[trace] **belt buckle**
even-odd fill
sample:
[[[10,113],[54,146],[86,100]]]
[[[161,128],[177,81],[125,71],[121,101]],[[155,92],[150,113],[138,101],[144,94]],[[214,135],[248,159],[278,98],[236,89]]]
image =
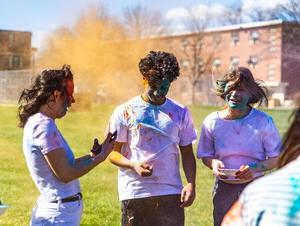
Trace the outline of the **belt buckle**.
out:
[[[79,192],[75,195],[79,197],[79,200],[82,200],[82,194],[83,193]]]

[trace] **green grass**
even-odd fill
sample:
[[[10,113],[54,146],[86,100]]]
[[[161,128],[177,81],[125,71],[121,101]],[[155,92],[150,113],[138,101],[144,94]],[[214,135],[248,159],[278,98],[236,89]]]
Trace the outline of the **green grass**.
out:
[[[32,209],[38,196],[38,192],[30,177],[29,173],[26,166],[22,150],[22,130],[17,127],[16,107],[0,105],[0,197],[2,201],[10,206],[6,213],[0,217],[0,225],[11,225],[15,226],[28,225]],[[90,226],[93,225],[109,226],[120,225],[120,210],[117,191],[117,167],[112,166],[109,162],[103,162],[87,175],[80,179],[84,198],[84,212],[82,221],[82,225]],[[57,120],[58,126],[62,132],[77,156],[81,156],[89,151],[94,137],[102,138],[110,115],[112,113],[114,106],[100,105],[102,106],[94,106],[90,112],[71,112],[62,120]],[[204,167],[198,159],[197,164],[197,197],[193,205],[186,209],[186,226],[212,226],[212,214],[211,193],[213,182],[213,177],[211,171]],[[190,108],[192,112],[195,126],[199,130],[201,123],[206,115],[218,108],[210,107],[195,106]],[[281,110],[279,111],[268,111],[273,117],[281,133],[285,131],[288,125],[287,121],[290,111]]]

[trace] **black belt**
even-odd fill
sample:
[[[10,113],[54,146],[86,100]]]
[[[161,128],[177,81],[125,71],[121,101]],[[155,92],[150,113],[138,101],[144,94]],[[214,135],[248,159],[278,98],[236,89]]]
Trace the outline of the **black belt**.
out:
[[[77,201],[81,200],[82,198],[82,193],[80,192],[76,194],[76,195],[61,199],[62,200],[56,200],[50,202],[52,203],[58,203],[60,201],[62,203]]]

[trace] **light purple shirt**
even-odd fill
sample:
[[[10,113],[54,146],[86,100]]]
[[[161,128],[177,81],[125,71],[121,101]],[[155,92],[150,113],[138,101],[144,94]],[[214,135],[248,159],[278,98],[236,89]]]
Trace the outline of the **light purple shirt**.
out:
[[[44,155],[58,148],[63,148],[70,164],[74,164],[75,160],[73,152],[57,128],[54,121],[41,113],[37,113],[30,117],[24,128],[23,143],[23,149],[27,165],[33,180],[41,194],[41,196],[44,200],[49,201],[57,200],[77,194],[80,190],[79,182],[77,179],[67,183],[62,182],[55,176],[45,158]]]
[[[198,146],[197,153],[197,158],[209,157],[218,159],[222,161],[226,168],[237,169],[242,165],[249,165],[260,161],[265,160],[269,157],[277,157],[280,153],[281,139],[278,131],[271,117],[263,112],[253,108],[247,116],[241,119],[233,120],[226,120],[221,118],[218,112],[214,112],[207,116],[204,121],[202,127],[201,134]]]
[[[121,153],[133,162],[147,162],[153,166],[153,172],[151,176],[147,177],[142,177],[132,170],[123,168],[119,169],[119,178],[118,183],[120,200],[171,194],[180,194],[182,187],[179,168],[179,154],[178,145],[183,146],[191,144],[196,138],[191,115],[187,108],[170,99],[166,99],[165,103],[158,106],[152,105],[146,102],[139,96],[137,96],[116,108],[111,118],[109,129],[110,132],[118,131],[118,133],[116,141],[125,143],[122,147]]]

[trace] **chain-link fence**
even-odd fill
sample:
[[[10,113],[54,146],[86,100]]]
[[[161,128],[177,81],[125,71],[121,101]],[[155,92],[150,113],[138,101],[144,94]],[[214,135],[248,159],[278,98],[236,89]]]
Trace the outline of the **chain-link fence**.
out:
[[[0,71],[0,103],[7,103],[16,102],[18,99],[22,90],[27,87],[31,84],[31,80],[33,76],[33,70],[16,70],[12,71]]]

